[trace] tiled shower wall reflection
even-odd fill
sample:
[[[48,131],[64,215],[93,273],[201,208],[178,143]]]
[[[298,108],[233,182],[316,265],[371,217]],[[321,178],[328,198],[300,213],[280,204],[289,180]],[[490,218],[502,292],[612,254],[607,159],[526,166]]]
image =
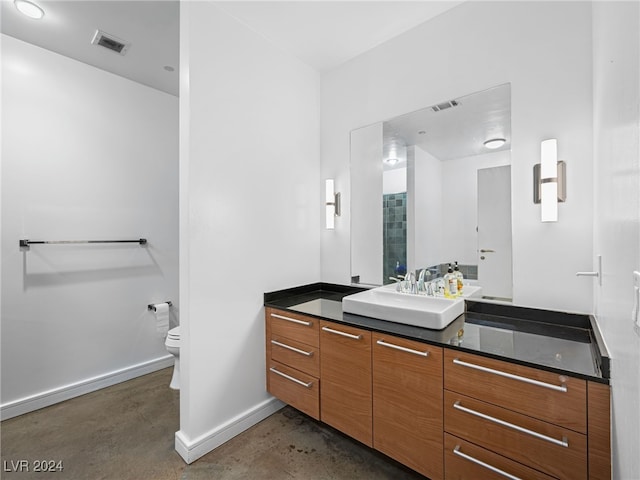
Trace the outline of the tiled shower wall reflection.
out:
[[[405,268],[407,260],[407,193],[403,193],[387,194],[383,196],[383,251],[384,255],[383,272],[383,284],[391,283],[389,276],[395,276],[395,269],[398,262]]]

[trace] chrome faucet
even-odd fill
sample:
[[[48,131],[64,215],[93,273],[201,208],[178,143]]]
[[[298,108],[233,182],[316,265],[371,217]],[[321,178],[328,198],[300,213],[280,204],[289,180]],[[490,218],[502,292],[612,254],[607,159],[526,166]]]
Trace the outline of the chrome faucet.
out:
[[[396,283],[396,290],[397,292],[401,292],[402,290],[402,280],[396,277],[391,277],[390,275],[389,279],[395,281]]]
[[[405,276],[405,286],[404,291],[405,291],[412,294],[417,294],[418,292],[415,274],[412,270],[411,272],[408,272]]]
[[[425,277],[429,277],[432,273],[430,271],[426,269],[422,269],[420,272],[418,279],[417,286],[417,293],[422,294],[420,293],[424,293],[429,294],[428,291],[427,285],[425,283]],[[431,293],[432,296],[434,294],[432,293]]]
[[[426,287],[426,294],[429,296],[436,296],[436,292],[434,288],[434,282],[428,282],[428,283]]]

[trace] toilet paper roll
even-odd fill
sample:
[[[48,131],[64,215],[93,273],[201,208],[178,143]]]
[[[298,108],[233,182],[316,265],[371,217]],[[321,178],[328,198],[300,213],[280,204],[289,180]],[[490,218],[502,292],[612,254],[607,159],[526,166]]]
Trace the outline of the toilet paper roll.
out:
[[[169,307],[168,303],[160,303],[154,305],[155,309],[156,324],[157,330],[158,335],[164,338],[167,334],[169,329]]]

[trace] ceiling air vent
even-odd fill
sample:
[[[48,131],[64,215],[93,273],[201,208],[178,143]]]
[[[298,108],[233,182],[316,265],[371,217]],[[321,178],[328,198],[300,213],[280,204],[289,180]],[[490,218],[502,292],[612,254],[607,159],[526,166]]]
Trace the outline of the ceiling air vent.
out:
[[[107,33],[97,29],[91,42],[92,44],[101,46],[117,53],[121,55],[125,55],[127,51],[131,44],[119,38]]]
[[[433,111],[437,112],[453,107],[458,106],[459,104],[457,100],[451,100],[446,102],[435,105],[431,107]]]

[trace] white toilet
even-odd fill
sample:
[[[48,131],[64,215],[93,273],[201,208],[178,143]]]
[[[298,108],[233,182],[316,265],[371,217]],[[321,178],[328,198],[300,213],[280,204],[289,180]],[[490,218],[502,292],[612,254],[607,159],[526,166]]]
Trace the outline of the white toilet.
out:
[[[165,345],[168,352],[175,356],[173,375],[170,384],[170,388],[178,390],[180,387],[180,325],[174,328],[169,330],[166,338]]]

